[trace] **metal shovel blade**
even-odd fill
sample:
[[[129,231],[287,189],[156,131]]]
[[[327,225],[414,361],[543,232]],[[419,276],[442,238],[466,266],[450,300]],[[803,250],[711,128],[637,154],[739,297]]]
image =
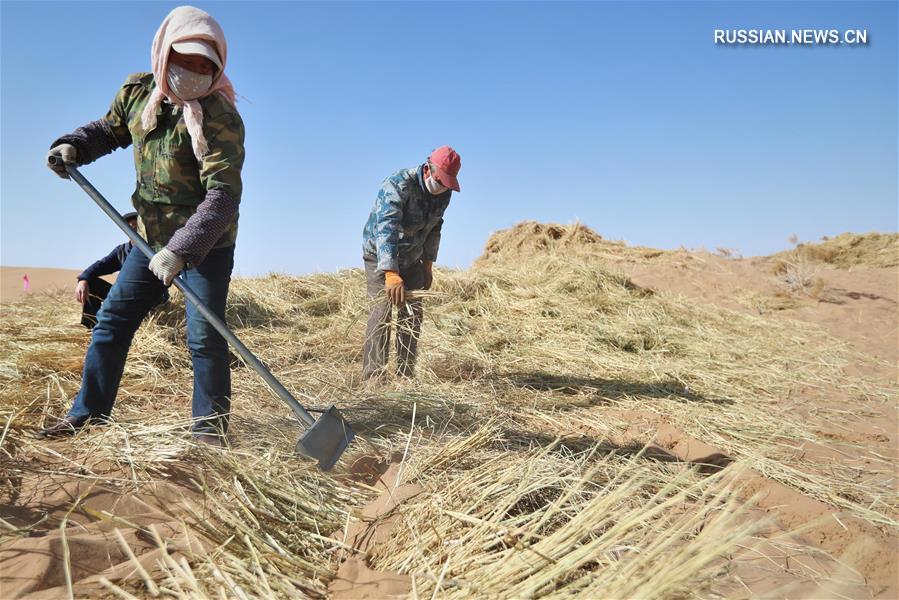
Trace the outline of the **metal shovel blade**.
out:
[[[338,409],[333,404],[303,433],[296,445],[295,451],[299,454],[318,460],[320,468],[325,471],[330,470],[353,439],[355,434],[350,426],[344,419]]]

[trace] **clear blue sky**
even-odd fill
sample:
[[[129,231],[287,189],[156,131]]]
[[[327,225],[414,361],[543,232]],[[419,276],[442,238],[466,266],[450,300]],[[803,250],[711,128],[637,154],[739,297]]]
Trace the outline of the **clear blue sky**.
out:
[[[792,233],[807,241],[846,231],[897,230],[897,6],[896,2],[472,3],[380,3],[197,2],[221,22],[231,46],[227,71],[244,100],[239,105],[245,122],[247,155],[236,266],[238,274],[301,273],[361,265],[361,230],[383,178],[398,169],[420,163],[432,148],[449,143],[463,156],[462,194],[455,194],[447,213],[439,263],[463,268],[479,255],[490,232],[527,219],[562,222],[578,219],[608,238],[663,248],[726,246],[751,256],[783,249]],[[149,70],[150,41],[172,2],[4,2],[2,9],[2,251],[1,264],[83,268],[123,238],[75,184],[58,179],[42,165],[52,139],[102,115],[128,73]],[[715,46],[714,28],[867,28],[868,46]],[[134,177],[130,151],[119,151],[82,170],[121,211],[128,210]]]

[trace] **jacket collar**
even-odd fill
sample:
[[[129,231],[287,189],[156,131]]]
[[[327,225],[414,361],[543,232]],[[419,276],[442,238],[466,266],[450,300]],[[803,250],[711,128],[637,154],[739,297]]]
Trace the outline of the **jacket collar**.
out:
[[[426,187],[423,176],[424,163],[422,163],[417,169],[416,173],[416,177],[420,187],[422,191],[426,194],[430,195]]]

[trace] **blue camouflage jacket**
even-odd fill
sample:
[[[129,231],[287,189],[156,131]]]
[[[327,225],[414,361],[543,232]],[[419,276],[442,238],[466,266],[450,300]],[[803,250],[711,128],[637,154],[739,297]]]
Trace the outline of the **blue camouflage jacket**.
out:
[[[436,261],[439,246],[444,214],[453,192],[449,190],[437,196],[433,196],[426,190],[423,179],[423,165],[416,168],[403,169],[388,177],[383,183],[363,231],[363,254],[377,259],[377,269],[381,271],[395,271],[412,266],[421,260]]]

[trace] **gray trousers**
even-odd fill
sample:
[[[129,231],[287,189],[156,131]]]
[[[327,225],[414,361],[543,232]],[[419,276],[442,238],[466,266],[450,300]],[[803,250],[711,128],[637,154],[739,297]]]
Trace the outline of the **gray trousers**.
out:
[[[367,292],[371,305],[370,313],[367,324],[363,353],[363,377],[368,378],[385,372],[389,356],[391,330],[392,306],[385,293],[385,277],[382,271],[377,270],[377,262],[374,257],[364,256]],[[397,331],[396,336],[397,374],[408,377],[413,374],[423,312],[421,299],[408,299],[405,306],[397,308]],[[422,289],[424,285],[424,267],[420,262],[410,267],[400,269],[400,274],[403,279],[407,291]]]

